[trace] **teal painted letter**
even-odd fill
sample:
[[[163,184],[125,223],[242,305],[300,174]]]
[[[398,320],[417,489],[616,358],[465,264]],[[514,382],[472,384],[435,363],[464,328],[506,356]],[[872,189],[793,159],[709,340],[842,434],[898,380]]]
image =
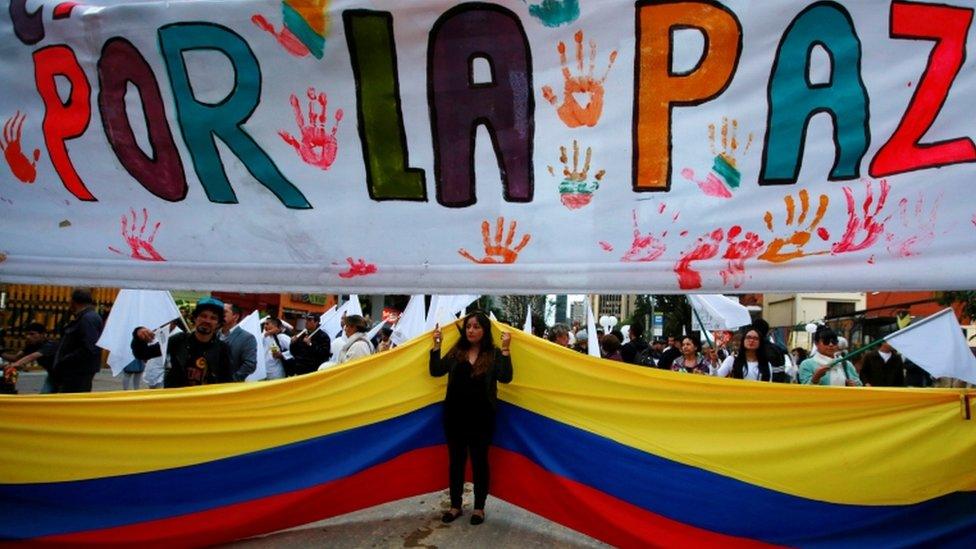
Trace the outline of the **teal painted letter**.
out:
[[[245,40],[228,28],[208,23],[177,23],[161,27],[158,32],[159,43],[165,61],[175,100],[178,119],[183,137],[190,152],[195,170],[209,199],[218,203],[238,203],[237,198],[226,175],[214,138],[220,138],[243,163],[247,170],[288,208],[307,209],[312,207],[301,192],[284,177],[272,161],[243,127],[260,102],[261,72],[256,58]],[[183,54],[193,50],[215,50],[225,55],[232,64],[235,77],[233,88],[228,96],[218,103],[203,103],[194,96]]]
[[[861,60],[861,46],[848,12],[836,2],[818,2],[808,7],[795,18],[784,34],[775,58],[768,86],[768,119],[760,181],[762,185],[795,183],[799,172],[807,127],[811,118],[817,113],[826,112],[833,118],[835,160],[829,179],[834,181],[859,178],[859,166],[870,142],[868,96],[860,74]],[[818,44],[830,55],[830,77],[826,83],[811,84],[808,77],[811,51]]]

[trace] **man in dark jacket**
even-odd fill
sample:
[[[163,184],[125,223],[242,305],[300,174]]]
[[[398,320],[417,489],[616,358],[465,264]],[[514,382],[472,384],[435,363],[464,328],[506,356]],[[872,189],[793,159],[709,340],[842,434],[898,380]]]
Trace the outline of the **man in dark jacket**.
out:
[[[648,349],[650,344],[643,338],[644,328],[643,324],[638,321],[634,321],[630,326],[629,337],[629,341],[620,348],[620,353],[621,357],[624,362],[632,364],[636,363],[636,358],[639,353]]]
[[[103,328],[102,318],[98,315],[93,306],[91,289],[78,288],[73,290],[70,303],[71,319],[65,327],[53,363],[54,392],[69,393],[91,392],[93,379],[101,367],[101,351],[96,345]]]
[[[286,371],[286,375],[300,375],[316,371],[321,364],[328,361],[331,356],[331,338],[320,328],[318,315],[308,314],[305,318],[305,329],[292,338],[289,351],[294,358],[292,371]]]
[[[905,380],[904,371],[905,365],[901,357],[888,343],[884,341],[877,350],[870,351],[865,354],[859,376],[864,384],[877,387],[905,387]]]
[[[232,381],[232,376],[229,347],[217,335],[224,313],[224,304],[218,299],[207,297],[198,302],[192,314],[195,330],[191,333],[181,333],[173,335],[169,340],[167,350],[170,366],[164,377],[164,387],[169,388],[229,382]],[[140,327],[135,330],[132,347],[134,355],[142,361],[160,355],[157,343],[153,344],[153,332],[149,328]]]

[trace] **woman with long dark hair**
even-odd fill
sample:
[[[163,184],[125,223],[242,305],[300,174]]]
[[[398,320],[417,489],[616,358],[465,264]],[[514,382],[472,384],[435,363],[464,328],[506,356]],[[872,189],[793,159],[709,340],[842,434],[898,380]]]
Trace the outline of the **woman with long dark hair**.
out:
[[[800,364],[799,379],[801,384],[848,386],[863,386],[856,370],[852,364],[846,360],[833,364],[838,346],[838,336],[831,328],[821,325],[817,329],[814,335],[815,351],[812,355]]]
[[[484,313],[476,312],[466,316],[460,328],[460,340],[442,359],[440,351],[442,336],[439,327],[435,327],[429,365],[430,376],[438,377],[448,374],[447,390],[444,405],[444,424],[449,454],[449,482],[451,507],[440,519],[448,524],[462,515],[462,497],[465,465],[470,452],[474,484],[474,509],[470,521],[474,526],[485,521],[484,509],[489,485],[488,450],[494,430],[497,398],[497,382],[508,383],[514,378],[509,348],[511,336],[504,331],[501,335],[501,348],[495,348],[492,338],[490,320]]]
[[[717,377],[726,377],[730,376],[735,379],[743,379],[765,381],[771,381],[774,377],[768,358],[768,351],[766,342],[757,329],[751,326],[741,332],[737,353],[726,358],[716,372]]]

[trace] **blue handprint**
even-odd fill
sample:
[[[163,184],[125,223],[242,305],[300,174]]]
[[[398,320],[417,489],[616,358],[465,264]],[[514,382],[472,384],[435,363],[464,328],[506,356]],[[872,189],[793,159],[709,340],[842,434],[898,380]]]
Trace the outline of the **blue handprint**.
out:
[[[537,19],[544,25],[548,27],[555,27],[566,24],[576,20],[580,14],[579,4],[578,0],[543,0],[538,4],[529,4],[529,12],[531,16]]]

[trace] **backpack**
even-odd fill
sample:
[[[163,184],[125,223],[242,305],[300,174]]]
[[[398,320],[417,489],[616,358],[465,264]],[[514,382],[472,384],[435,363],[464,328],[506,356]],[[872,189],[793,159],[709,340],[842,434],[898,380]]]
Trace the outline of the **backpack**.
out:
[[[652,349],[648,347],[638,352],[635,356],[635,365],[654,368],[657,367],[654,358]]]

